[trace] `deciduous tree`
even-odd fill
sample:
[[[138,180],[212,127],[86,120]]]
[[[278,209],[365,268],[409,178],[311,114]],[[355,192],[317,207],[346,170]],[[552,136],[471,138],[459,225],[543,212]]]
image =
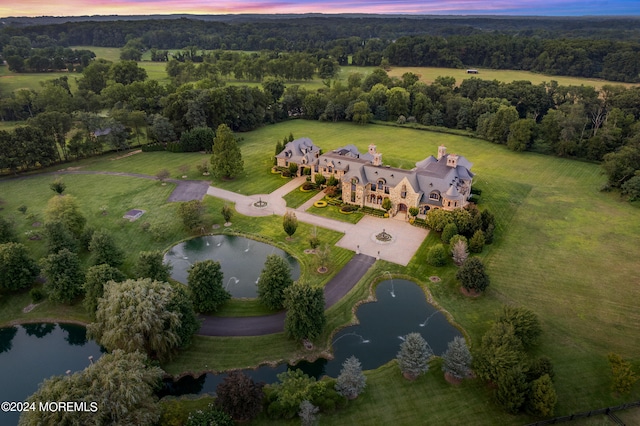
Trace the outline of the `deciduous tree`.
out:
[[[471,292],[482,292],[487,288],[490,282],[488,275],[484,272],[484,266],[480,259],[476,257],[471,257],[466,260],[460,269],[456,272],[456,277],[460,282],[463,288]]]
[[[92,254],[93,261],[94,265],[105,264],[115,267],[120,266],[124,260],[124,253],[116,244],[112,236],[106,230],[100,230],[93,233],[89,246],[89,250]]]
[[[285,291],[285,307],[287,310],[285,321],[285,332],[287,336],[296,340],[307,339],[313,340],[321,334],[326,323],[326,318],[324,312],[324,293],[322,288],[309,285],[305,283],[298,282],[289,287]]]
[[[69,231],[77,238],[79,238],[85,225],[86,221],[85,217],[81,213],[80,208],[73,196],[69,195],[62,196],[55,196],[48,201],[45,211],[45,215],[48,222],[57,221],[62,222]]]
[[[49,292],[49,296],[52,300],[66,303],[70,303],[78,296],[82,293],[85,276],[80,264],[80,261],[77,254],[72,252],[65,248],[56,253],[50,255],[41,260],[42,270],[47,279],[47,287]]]
[[[118,269],[106,264],[102,264],[92,266],[88,269],[85,275],[84,291],[85,295],[84,300],[84,306],[92,315],[96,312],[98,301],[102,296],[103,298],[105,284],[110,281],[121,282],[126,279],[125,275]]]
[[[188,282],[195,311],[206,313],[214,312],[227,301],[231,298],[230,294],[223,286],[223,274],[219,262],[211,260],[204,260],[206,261],[196,262],[189,268],[188,275]]]
[[[250,377],[239,371],[231,371],[216,388],[216,405],[218,406],[235,420],[241,422],[245,422],[251,420],[261,411],[264,394],[262,389],[264,385],[263,383],[255,383]]]
[[[104,355],[94,363],[83,370],[68,376],[55,376],[44,381],[36,392],[27,399],[37,405],[43,401],[72,401],[86,404],[87,410],[37,410],[25,411],[20,419],[20,425],[27,426],[46,424],[93,425],[120,424],[155,424],[160,416],[160,409],[154,392],[162,377],[163,373],[159,367],[148,367],[145,355],[139,352],[129,353],[119,350]],[[97,404],[94,411],[92,404]]]
[[[20,243],[9,242],[0,245],[0,289],[3,290],[13,291],[31,286],[37,277],[40,271],[38,264],[30,257],[25,246]]]
[[[287,211],[283,217],[283,227],[289,238],[296,232],[298,224],[297,218],[294,211]]]
[[[167,359],[184,342],[180,335],[183,317],[174,302],[175,290],[170,284],[146,279],[128,280],[120,283],[110,282],[105,285],[103,297],[99,299],[96,314],[96,321],[88,325],[89,335],[109,350],[122,349],[128,352],[141,351],[153,358],[163,360]]]
[[[545,374],[531,383],[526,405],[529,412],[535,415],[545,417],[553,416],[556,403],[557,403],[557,396],[553,382],[549,376],[550,375]]]
[[[161,251],[158,250],[154,251],[150,251],[140,252],[135,268],[136,276],[139,278],[148,278],[157,281],[162,281],[164,282],[169,280],[172,267],[170,264],[163,262],[163,255]]]

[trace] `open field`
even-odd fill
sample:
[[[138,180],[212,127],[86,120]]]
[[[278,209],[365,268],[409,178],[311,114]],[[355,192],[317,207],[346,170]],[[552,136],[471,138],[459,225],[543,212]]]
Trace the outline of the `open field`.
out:
[[[437,235],[431,232],[407,268],[379,261],[345,298],[329,310],[328,329],[319,341],[330,342],[331,330],[353,320],[350,307],[369,296],[370,283],[387,272],[412,277],[433,295],[436,302],[450,313],[476,346],[504,303],[527,307],[539,315],[544,331],[536,355],[549,355],[555,367],[558,398],[557,415],[610,406],[640,398],[640,384],[635,385],[630,395],[617,396],[610,393],[610,370],[605,356],[612,350],[631,360],[637,370],[640,365],[640,341],[636,336],[640,325],[640,289],[637,276],[640,254],[640,211],[637,206],[622,202],[616,194],[597,191],[605,180],[598,165],[528,153],[516,153],[488,142],[459,136],[394,127],[294,120],[243,134],[241,145],[247,175],[232,182],[213,182],[217,186],[247,194],[270,192],[287,181],[269,172],[274,144],[287,134],[310,138],[325,151],[351,142],[363,152],[371,142],[376,144],[386,164],[407,168],[437,151],[438,144],[469,159],[474,165],[475,185],[483,190],[479,208],[489,208],[499,220],[494,243],[481,253],[492,281],[487,293],[478,299],[467,299],[459,293],[453,264],[438,269],[425,264],[424,257],[429,247],[439,241]],[[433,361],[431,373],[412,384],[403,380],[394,362],[368,373],[369,383],[364,395],[339,413],[321,416],[327,424],[368,424],[374,419],[396,424],[444,423],[489,424],[522,424],[532,419],[504,415],[491,400],[491,391],[476,381],[454,388],[443,381],[437,361]],[[163,203],[171,189],[156,182],[128,178],[97,176],[64,176],[68,192],[78,198],[91,225],[112,230],[119,241],[136,245],[132,250],[164,248],[187,236],[171,216],[176,207]],[[197,338],[193,347],[165,366],[170,373],[244,367],[262,362],[300,357],[300,348],[280,335],[257,338]],[[15,217],[21,233],[31,228],[16,209],[21,203],[29,206],[28,213],[41,214],[47,199],[54,195],[48,188],[52,176],[36,176],[26,180],[0,180],[0,195],[5,200],[3,214]],[[235,214],[232,229],[265,238],[291,251],[307,266],[313,261],[301,254],[313,226],[301,224],[291,243],[285,240],[280,217],[248,218]],[[162,163],[173,170],[184,162],[194,165],[203,158],[198,154],[144,153],[111,162],[108,156],[85,163],[85,169],[155,173]],[[137,229],[143,220],[152,220],[166,227],[166,238],[158,243]],[[127,206],[136,207],[148,204],[150,212],[132,224],[121,222],[119,210]],[[208,222],[219,222],[222,201],[207,196]],[[331,274],[345,264],[353,253],[335,248]],[[318,229],[321,241],[336,242],[340,234]],[[110,205],[110,215],[101,216],[98,208],[103,204]],[[319,283],[329,278],[310,273],[308,279]],[[40,242],[28,242],[34,253],[41,253]],[[426,284],[430,275],[440,275],[442,282]],[[0,299],[0,311],[12,300],[26,296]]]

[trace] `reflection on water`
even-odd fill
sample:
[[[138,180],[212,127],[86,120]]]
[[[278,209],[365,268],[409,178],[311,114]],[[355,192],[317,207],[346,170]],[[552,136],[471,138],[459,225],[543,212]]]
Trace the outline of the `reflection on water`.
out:
[[[23,401],[36,391],[43,380],[54,375],[64,375],[68,370],[75,372],[83,369],[89,365],[89,356],[96,360],[102,355],[101,348],[93,341],[87,340],[85,327],[67,324],[38,323],[5,328],[0,328],[0,375],[2,383],[11,385],[0,387],[0,401]],[[19,413],[0,413],[0,425],[18,424]]]
[[[173,266],[171,278],[183,283],[187,284],[188,269],[195,261],[212,260],[219,261],[224,275],[223,282],[233,297],[240,298],[257,298],[257,282],[268,255],[275,254],[287,259],[292,271],[292,277],[295,281],[300,276],[300,267],[296,259],[283,250],[268,244],[242,237],[227,235],[198,237],[178,244],[170,249],[163,259]]]
[[[364,370],[375,369],[395,358],[402,340],[398,338],[412,332],[420,333],[425,339],[435,355],[441,355],[446,351],[448,342],[462,334],[447,321],[443,314],[427,302],[422,289],[411,281],[394,279],[382,282],[377,287],[376,292],[377,302],[361,305],[356,312],[360,324],[343,329],[334,336],[333,343],[334,360],[321,358],[312,363],[303,361],[293,366],[283,365],[274,368],[266,366],[253,370],[242,370],[256,381],[271,383],[277,382],[277,374],[288,369],[300,369],[310,376],[319,378],[325,375],[337,377],[344,361],[353,354],[359,359]],[[176,382],[167,381],[161,395],[180,395],[190,393],[214,393],[218,384],[226,377],[226,373],[203,375],[195,379],[188,375]]]

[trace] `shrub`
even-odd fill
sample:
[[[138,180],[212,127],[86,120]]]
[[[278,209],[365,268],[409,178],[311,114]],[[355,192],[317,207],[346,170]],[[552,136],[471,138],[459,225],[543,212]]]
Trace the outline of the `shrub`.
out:
[[[429,265],[436,266],[444,266],[447,262],[448,255],[443,245],[441,243],[430,248],[427,256],[426,260]]]
[[[485,242],[485,238],[483,230],[477,230],[469,241],[469,250],[473,253],[481,253],[484,247]]]
[[[37,287],[36,288],[32,288],[29,293],[32,301],[33,303],[37,303],[41,301],[45,298],[45,293],[41,288]]]
[[[549,375],[545,374],[531,383],[530,390],[527,402],[527,411],[535,415],[546,417],[552,416],[557,402],[557,395],[552,381]]]
[[[469,291],[478,292],[484,291],[488,286],[490,282],[488,275],[484,272],[484,266],[480,259],[472,257],[466,260],[460,269],[456,272],[456,277],[461,283],[462,287]]]
[[[341,212],[346,213],[351,213],[358,210],[358,207],[353,205],[345,204],[340,209]]]
[[[295,175],[298,171],[298,165],[294,163],[290,163],[288,167],[288,172],[289,170],[290,175]]]
[[[416,217],[419,213],[419,208],[417,207],[410,207],[409,209],[409,213],[412,217]]]
[[[311,182],[307,182],[303,184],[301,188],[305,191],[310,191],[316,189],[316,184],[315,184]]]
[[[444,244],[449,244],[452,237],[458,234],[458,229],[455,223],[449,223],[442,229],[441,239]]]
[[[609,353],[608,358],[612,371],[612,390],[619,394],[625,394],[629,393],[633,385],[639,379],[633,371],[629,362],[622,359],[620,355],[613,353]]]
[[[336,186],[338,185],[340,181],[334,176],[332,175],[327,181],[327,186]]]
[[[326,179],[325,176],[320,173],[319,173],[315,175],[315,180],[316,184],[320,185],[324,185],[326,183]]]
[[[506,306],[504,307],[496,322],[513,325],[515,335],[520,339],[525,348],[530,348],[536,344],[542,331],[538,318],[535,313],[528,309]]]

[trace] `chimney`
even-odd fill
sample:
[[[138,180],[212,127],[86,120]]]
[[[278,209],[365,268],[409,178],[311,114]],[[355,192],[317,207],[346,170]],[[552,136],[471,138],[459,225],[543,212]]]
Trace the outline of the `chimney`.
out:
[[[444,145],[440,145],[438,149],[438,154],[437,159],[439,160],[446,155],[446,148]]]
[[[459,157],[455,154],[449,154],[447,158],[447,166],[450,167],[454,168],[457,167],[457,162]]]

